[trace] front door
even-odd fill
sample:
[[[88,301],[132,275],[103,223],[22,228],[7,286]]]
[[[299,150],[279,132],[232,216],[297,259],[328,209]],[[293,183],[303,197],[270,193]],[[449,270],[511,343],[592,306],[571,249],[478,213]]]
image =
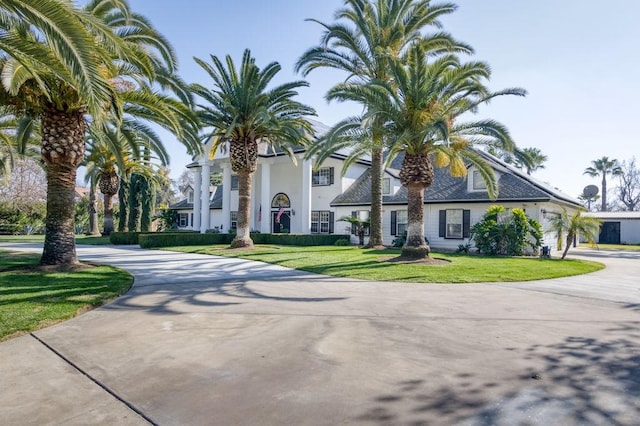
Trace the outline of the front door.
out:
[[[604,244],[620,244],[620,222],[604,222],[601,228],[599,238],[599,243]]]
[[[273,233],[290,233],[290,210],[285,210],[281,211],[272,213],[272,225]]]

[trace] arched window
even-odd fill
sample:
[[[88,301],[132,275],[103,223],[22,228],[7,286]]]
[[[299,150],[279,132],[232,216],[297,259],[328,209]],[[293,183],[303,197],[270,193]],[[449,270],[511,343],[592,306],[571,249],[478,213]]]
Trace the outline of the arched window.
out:
[[[290,200],[288,196],[286,194],[282,193],[278,193],[272,200],[271,208],[290,208]]]

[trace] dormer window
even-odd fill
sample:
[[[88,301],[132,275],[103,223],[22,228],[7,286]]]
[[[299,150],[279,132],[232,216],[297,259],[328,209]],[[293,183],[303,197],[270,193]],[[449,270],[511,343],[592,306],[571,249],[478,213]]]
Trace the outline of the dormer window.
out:
[[[231,182],[230,189],[233,190],[238,190],[239,188],[239,180],[238,175],[234,174],[235,175],[231,175]]]
[[[485,191],[487,188],[486,184],[479,171],[475,170],[473,170],[472,175],[472,189],[475,191]]]
[[[187,194],[187,198],[189,203],[193,203],[194,201],[194,192],[193,190],[189,190]]]
[[[382,181],[382,194],[385,195],[390,195],[391,193],[391,179],[389,178],[383,178]]]

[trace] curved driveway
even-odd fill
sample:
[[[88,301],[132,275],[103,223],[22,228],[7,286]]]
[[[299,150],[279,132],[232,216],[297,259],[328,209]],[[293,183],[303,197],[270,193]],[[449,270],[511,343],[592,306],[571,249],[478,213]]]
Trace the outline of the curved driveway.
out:
[[[545,281],[520,283],[438,285],[368,282],[315,275],[245,260],[107,246],[79,246],[79,258],[123,267],[135,276],[135,284],[129,293],[112,303],[74,319],[0,344],[0,424],[299,425],[371,424],[376,425],[519,425],[639,424],[640,409],[640,253],[576,250],[577,255],[605,262],[608,268],[593,274]],[[0,244],[1,249],[41,250],[39,246]]]

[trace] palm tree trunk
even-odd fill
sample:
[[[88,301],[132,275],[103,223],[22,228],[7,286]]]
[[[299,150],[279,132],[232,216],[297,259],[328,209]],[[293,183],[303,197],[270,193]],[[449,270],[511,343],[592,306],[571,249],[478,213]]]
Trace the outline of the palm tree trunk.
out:
[[[383,246],[382,227],[382,184],[383,162],[383,156],[382,149],[376,144],[376,148],[372,149],[371,180],[371,200],[370,223],[370,231],[369,242],[367,247],[372,248],[380,248]]]
[[[574,238],[574,234],[571,232],[570,231],[567,235],[566,240],[566,245],[563,252],[561,259],[565,259],[566,256],[572,243]]]
[[[40,261],[40,265],[55,265],[64,268],[71,267],[78,263],[75,246],[75,225],[74,221],[75,199],[75,189],[77,168],[84,156],[84,133],[85,123],[82,111],[66,112],[48,110],[42,113],[42,157],[45,163],[47,174],[47,197],[46,230],[43,253]]]
[[[601,189],[602,193],[601,204],[601,211],[606,212],[607,210],[607,188],[606,177],[606,173],[603,169],[602,174],[602,178]]]
[[[107,236],[111,234],[114,230],[113,209],[113,195],[109,194],[104,194],[104,212],[103,225],[104,229],[103,231],[103,235]]]
[[[252,181],[253,173],[245,169],[244,171],[238,172],[238,192],[239,196],[238,213],[237,232],[236,236],[231,243],[232,248],[250,247],[253,246],[253,242],[250,236],[250,221],[249,223],[251,201],[250,197],[252,186]]]
[[[402,249],[401,256],[406,257],[419,259],[428,257],[430,249],[426,242],[424,231],[424,216],[423,212],[424,200],[424,185],[417,183],[411,183],[407,185],[408,195],[408,224],[406,241]]]
[[[89,226],[88,235],[100,235],[98,220],[98,202],[96,192],[96,184],[95,177],[91,177],[90,182],[89,205]]]

